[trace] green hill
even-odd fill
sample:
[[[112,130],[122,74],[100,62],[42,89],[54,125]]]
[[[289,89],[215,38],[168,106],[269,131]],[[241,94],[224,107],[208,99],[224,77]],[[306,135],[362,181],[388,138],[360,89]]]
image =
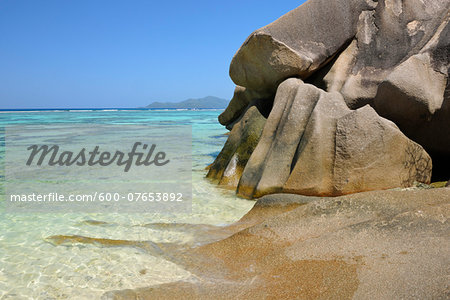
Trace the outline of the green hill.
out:
[[[227,100],[212,96],[207,96],[207,97],[195,99],[189,99],[179,102],[154,102],[144,108],[156,108],[189,109],[223,109],[227,107],[229,101]]]

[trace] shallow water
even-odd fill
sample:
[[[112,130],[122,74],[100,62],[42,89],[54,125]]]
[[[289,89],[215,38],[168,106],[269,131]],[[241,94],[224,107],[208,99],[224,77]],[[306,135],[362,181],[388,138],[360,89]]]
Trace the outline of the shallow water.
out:
[[[192,180],[192,213],[151,214],[101,213],[13,213],[7,213],[0,207],[0,299],[97,299],[107,290],[134,288],[184,279],[189,279],[192,275],[181,267],[164,259],[162,255],[138,246],[140,241],[150,241],[156,243],[193,244],[197,231],[188,225],[178,226],[164,225],[176,223],[225,225],[236,221],[252,207],[254,202],[237,198],[232,191],[220,189],[205,180],[205,167],[213,161],[226,140],[225,129],[216,121],[220,110],[176,111],[145,110],[141,111],[122,111],[101,111],[17,112],[0,114],[0,126],[9,125],[39,125],[67,123],[134,124],[167,124],[192,125],[192,157],[193,161]],[[95,238],[89,242],[81,242],[75,239],[69,239],[62,242],[48,237],[59,235],[66,236],[74,235]],[[0,175],[3,179],[4,133],[0,128]],[[0,203],[4,201],[4,185],[2,181],[0,188],[2,193]]]

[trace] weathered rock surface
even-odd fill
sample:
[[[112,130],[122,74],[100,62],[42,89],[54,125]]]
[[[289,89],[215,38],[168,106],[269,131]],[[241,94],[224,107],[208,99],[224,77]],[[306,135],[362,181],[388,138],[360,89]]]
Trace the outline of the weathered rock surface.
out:
[[[378,87],[389,75],[395,68],[404,62],[410,57],[419,53],[430,51],[433,46],[428,43],[434,39],[441,40],[446,38],[438,33],[443,30],[442,26],[448,22],[448,10],[450,5],[447,0],[426,1],[412,0],[403,1],[391,0],[383,0],[378,2],[376,9],[362,12],[359,18],[357,33],[354,39],[356,48],[343,52],[351,64],[335,68],[346,74],[346,78],[340,89],[349,107],[356,108],[372,102],[377,93]],[[433,60],[432,65],[437,70],[442,69],[444,64],[448,64],[448,57],[444,59],[442,53],[443,47],[436,44],[442,44],[442,41],[435,44],[439,49],[441,59]],[[332,75],[325,79],[329,85],[335,79]],[[416,76],[412,72],[409,76]]]
[[[413,56],[398,66],[379,86],[373,105],[379,114],[395,122],[406,135],[423,146],[435,159],[438,167],[434,171],[445,179],[450,162],[446,157],[449,152],[450,146],[450,104],[448,74],[434,69],[430,53],[422,53]]]
[[[220,124],[227,126],[240,117],[247,107],[251,101],[251,96],[248,92],[246,88],[238,86],[236,86],[233,97],[230,102],[228,106],[223,113],[219,115],[218,119]]]
[[[404,134],[425,148],[435,159],[435,166],[439,168],[444,165],[449,165],[450,161],[445,159],[445,155],[450,154],[450,135],[446,133],[450,130],[450,103],[448,83],[448,73],[450,62],[450,35],[449,14],[450,2],[446,0],[426,1],[411,0],[403,1],[379,1],[376,9],[362,12],[359,18],[357,33],[352,43],[326,68],[314,76],[314,83],[328,91],[337,91],[342,94],[348,106],[353,109],[371,104],[381,116],[394,121]],[[436,168],[435,172],[440,178],[442,171]]]
[[[260,141],[251,156],[246,166],[238,188],[238,194],[245,197],[252,197],[281,191],[284,184],[288,178],[291,170],[292,161],[295,154],[300,140],[304,134],[310,116],[322,92],[314,86],[305,84],[299,79],[288,79],[279,86],[274,102],[274,106],[264,128]]]
[[[237,189],[238,195],[248,198],[257,198],[268,194],[282,192],[309,195],[334,196],[372,190],[411,186],[415,181],[429,183],[431,178],[431,159],[421,147],[404,136],[394,123],[378,116],[374,110],[368,106],[352,111],[347,107],[343,98],[339,93],[328,93],[314,86],[293,78],[285,81],[278,88],[272,111],[265,123],[261,138],[246,164]]]
[[[106,292],[104,299],[276,299],[448,299],[450,287],[448,282],[450,229],[448,220],[450,216],[450,188],[426,190],[396,190],[362,193],[333,198],[310,197],[297,195],[273,195],[262,197],[243,219],[247,222],[256,221],[253,225],[223,240],[186,251],[176,251],[169,253],[172,258],[193,274],[188,281],[171,283],[133,290]]]
[[[251,105],[246,111],[244,115],[236,123],[231,131],[226,143],[216,159],[210,167],[207,177],[216,181],[221,185],[236,188],[245,166],[249,158],[257,144],[261,135],[266,119],[261,112],[262,108],[258,105]]]
[[[402,128],[408,132],[414,133],[425,123],[432,118],[436,111],[442,107],[444,93],[447,81],[446,75],[433,70],[429,55],[421,55],[412,56],[393,70],[379,86],[376,97],[374,99],[374,106],[379,113],[390,119],[396,120],[397,124],[401,124]]]
[[[416,182],[430,183],[432,167],[431,159],[421,146],[405,137],[394,123],[378,116],[370,106],[367,105],[346,115],[338,120],[336,128],[336,152],[334,162],[334,188],[336,194],[346,194],[359,191],[383,189],[400,186],[406,187],[411,186]]]
[[[275,94],[272,108],[259,142],[244,169],[237,191],[240,196],[255,197],[278,192],[333,196],[370,190],[409,186],[416,181],[429,183],[432,157],[434,179],[441,181],[448,178],[450,167],[450,108],[448,73],[450,63],[450,0],[421,0],[339,1],[311,0],[274,22],[252,33],[235,55],[230,65],[230,76],[238,87],[233,102],[220,118],[221,123],[231,127],[233,121],[252,99],[264,94],[269,103],[271,93]]]
[[[290,77],[306,78],[321,67],[350,40],[355,36],[358,17],[363,10],[373,8],[375,4],[370,0],[337,0],[333,1],[323,0],[306,1],[306,3],[283,16],[274,22],[252,33],[235,55],[230,66],[230,76],[236,84],[257,91],[273,93],[281,82]]]
[[[243,114],[248,106],[254,101],[261,100],[269,102],[271,97],[270,95],[262,95],[256,92],[246,88],[240,86],[236,86],[233,97],[230,102],[228,106],[222,114],[220,114],[218,119],[220,123],[226,127],[231,130],[232,126]]]

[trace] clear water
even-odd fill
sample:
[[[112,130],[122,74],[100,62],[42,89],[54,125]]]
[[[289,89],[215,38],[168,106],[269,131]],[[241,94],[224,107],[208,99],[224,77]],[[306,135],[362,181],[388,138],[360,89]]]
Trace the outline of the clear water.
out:
[[[174,111],[149,110],[119,111],[74,111],[4,112],[0,113],[0,175],[3,179],[4,134],[1,130],[2,125],[21,124],[32,124],[37,126],[58,123],[147,124],[191,124],[193,129],[193,147],[192,151],[193,163],[193,206],[191,214],[119,214],[97,213],[93,214],[71,213],[47,214],[37,213],[17,214],[6,213],[2,208],[4,185],[0,182],[0,299],[98,299],[105,291],[119,289],[135,288],[185,279],[189,279],[192,275],[181,267],[147,251],[131,246],[103,247],[99,244],[69,243],[58,245],[48,242],[47,237],[55,235],[77,235],[103,239],[185,244],[194,240],[194,231],[161,226],[144,226],[150,223],[176,223],[226,225],[236,221],[252,207],[254,202],[236,198],[233,192],[220,189],[205,180],[205,167],[212,162],[226,140],[225,129],[216,121],[220,110]],[[104,222],[95,224],[85,220],[92,220]]]

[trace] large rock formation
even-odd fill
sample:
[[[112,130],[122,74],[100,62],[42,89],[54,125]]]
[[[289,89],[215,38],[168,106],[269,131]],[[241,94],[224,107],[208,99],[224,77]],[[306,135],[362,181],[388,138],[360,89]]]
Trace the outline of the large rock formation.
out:
[[[410,187],[416,182],[429,183],[432,169],[447,180],[450,176],[450,111],[448,74],[449,64],[449,0],[311,0],[271,24],[252,33],[233,58],[229,74],[237,86],[233,99],[218,120],[232,130],[227,142],[208,173],[208,177],[227,187],[236,188],[238,194],[250,198],[261,197],[250,212],[234,225],[207,232],[208,237],[236,233],[227,238],[191,248],[151,243],[155,253],[186,268],[193,276],[188,280],[132,290],[114,291],[105,294],[103,299],[260,299],[265,298],[296,299],[448,299],[449,217],[450,188],[419,185],[427,189],[411,188],[364,192],[399,187]]]
[[[232,103],[218,119],[224,125],[232,129],[254,99],[273,105],[257,144],[247,147],[255,150],[239,164],[244,167],[236,175],[240,180],[233,179],[239,195],[247,197],[256,197],[277,192],[287,192],[311,195],[335,195],[413,185],[415,181],[429,183],[431,176],[431,154],[435,179],[448,179],[450,167],[450,107],[448,75],[449,65],[449,14],[450,2],[446,0],[364,0],[340,1],[311,0],[283,16],[276,21],[252,33],[235,55],[230,65],[230,76],[238,86]],[[234,162],[230,157],[221,156],[218,160]],[[227,169],[216,161],[213,166],[217,169]],[[239,143],[246,143],[246,137],[242,136]]]
[[[404,136],[393,123],[378,116],[374,110],[368,106],[352,111],[347,107],[343,98],[339,93],[328,93],[299,79],[292,79],[285,80],[278,88],[272,110],[266,122],[262,123],[258,121],[261,117],[252,115],[253,107],[249,109],[240,122],[235,125],[223,150],[211,168],[208,176],[217,179],[229,186],[235,186],[239,195],[249,198],[256,198],[270,193],[285,192],[309,195],[320,195],[333,196],[368,190],[381,189],[412,185],[414,181],[429,182],[431,171],[431,159],[421,147]],[[258,123],[257,139],[248,137],[247,133],[241,133],[242,129],[253,127],[252,119]],[[238,147],[246,147],[245,155],[227,155],[231,145]],[[232,156],[229,162],[223,158]],[[234,180],[229,180],[230,175]],[[240,176],[240,181],[235,179]]]

